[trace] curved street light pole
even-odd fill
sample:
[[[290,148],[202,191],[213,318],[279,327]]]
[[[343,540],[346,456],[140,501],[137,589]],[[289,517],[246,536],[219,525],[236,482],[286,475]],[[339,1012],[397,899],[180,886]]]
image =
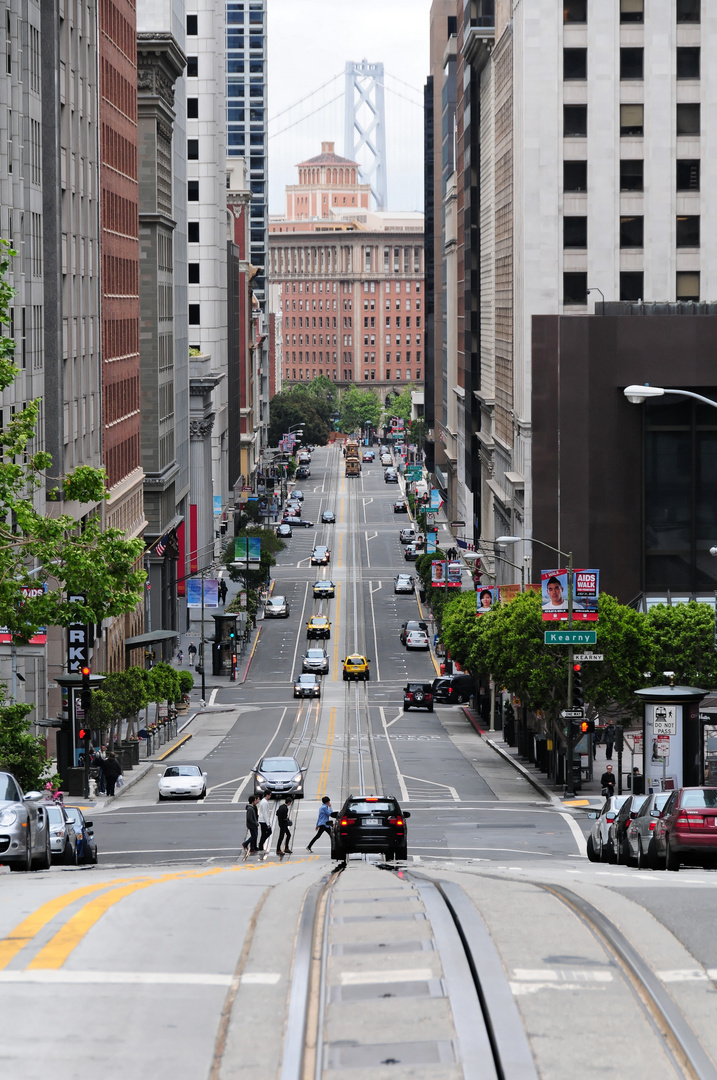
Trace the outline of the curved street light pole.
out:
[[[686,390],[674,388],[655,387],[648,384],[631,384],[625,388],[623,392],[628,401],[633,404],[642,404],[645,400],[670,394],[691,398],[709,406],[717,408],[717,402],[702,395]]]

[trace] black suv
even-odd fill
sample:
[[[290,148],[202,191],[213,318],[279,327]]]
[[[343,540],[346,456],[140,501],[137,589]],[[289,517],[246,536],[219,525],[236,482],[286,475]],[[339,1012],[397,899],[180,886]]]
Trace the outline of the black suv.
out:
[[[434,701],[452,704],[467,702],[474,691],[474,680],[468,673],[457,673],[455,674],[442,676],[433,680],[432,688]]]
[[[331,858],[343,860],[351,853],[383,853],[387,861],[407,859],[406,819],[410,817],[409,812],[403,813],[396,799],[391,796],[354,796],[347,799],[339,813],[331,813],[334,821],[331,837]]]
[[[413,708],[424,708],[431,712],[433,711],[433,700],[432,683],[409,682],[404,689],[403,712]]]
[[[421,620],[410,620],[401,624],[400,637],[400,641],[405,646],[408,632],[415,630],[422,630],[428,634],[428,622]]]
[[[308,479],[311,474],[308,465],[301,465],[296,469],[295,476],[296,479]]]

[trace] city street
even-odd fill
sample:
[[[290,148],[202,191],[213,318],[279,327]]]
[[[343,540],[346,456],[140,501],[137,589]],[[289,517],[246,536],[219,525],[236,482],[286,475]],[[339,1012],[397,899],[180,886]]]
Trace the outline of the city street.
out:
[[[530,1076],[509,1055],[521,1048],[507,1026],[513,1011],[537,1076],[604,1077],[606,1070],[639,1077],[713,1076],[717,1052],[714,1001],[717,955],[708,925],[717,898],[715,873],[699,869],[670,874],[588,862],[585,852],[586,812],[544,797],[470,725],[461,706],[402,712],[405,680],[430,681],[438,673],[432,652],[406,650],[398,638],[402,621],[428,617],[417,596],[393,594],[393,578],[407,568],[398,535],[407,518],[392,512],[397,488],[384,483],[380,464],[364,465],[360,478],[346,478],[340,448],[317,449],[310,479],[302,482],[305,516],[319,523],[326,508],[335,511],[337,523],[295,530],[273,571],[273,595],[287,596],[289,619],[264,619],[246,681],[221,685],[185,730],[193,735],[168,761],[197,764],[208,774],[205,799],[158,802],[158,765],[116,799],[92,808],[100,865],[0,877],[0,1061],[7,1076],[44,1077],[223,1078],[257,1076],[335,1076],[448,1077],[492,1075],[482,1055],[494,1054],[497,1075]],[[408,862],[387,866],[379,856],[353,856],[337,878],[326,836],[307,852],[323,795],[337,811],[348,794],[392,794],[408,813]],[[305,769],[305,799],[293,802],[293,855],[242,861],[246,797],[254,790],[252,769],[263,756],[288,754]],[[330,617],[329,661],[320,699],[294,699],[292,688],[307,644],[305,623],[318,612]],[[511,1006],[496,1005],[497,1042],[479,1043],[471,1008],[480,1014],[469,965],[456,956],[458,925],[480,971],[496,951],[498,975],[483,988],[488,1005],[502,984]],[[660,995],[690,1029],[669,1035],[629,969],[613,930],[632,946]],[[369,682],[343,682],[342,663],[348,652],[364,653],[370,660]],[[335,599],[314,601],[311,585],[324,576],[336,583]],[[329,566],[311,567],[310,552],[317,542],[331,547]],[[685,1047],[704,1071],[685,1064]],[[613,929],[599,930],[599,913]]]

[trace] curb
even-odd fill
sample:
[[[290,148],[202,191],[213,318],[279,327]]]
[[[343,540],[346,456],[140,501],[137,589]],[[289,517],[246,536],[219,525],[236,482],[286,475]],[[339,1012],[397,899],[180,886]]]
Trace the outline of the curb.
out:
[[[466,718],[486,744],[490,746],[500,757],[511,765],[544,799],[562,807],[562,803],[558,796],[551,792],[540,783],[522,764],[496,744],[493,740],[487,737],[484,731],[479,725],[471,709],[464,706],[462,710]]]
[[[191,732],[181,738],[173,745],[155,759],[155,762],[162,762],[180,748],[193,737]]]
[[[128,790],[137,784],[155,766],[171,755],[192,737],[191,733],[184,737],[174,745],[167,750],[159,758],[146,759],[139,766],[132,770],[132,775],[124,781],[122,788],[113,796],[105,799],[103,808],[114,803],[118,799]]]

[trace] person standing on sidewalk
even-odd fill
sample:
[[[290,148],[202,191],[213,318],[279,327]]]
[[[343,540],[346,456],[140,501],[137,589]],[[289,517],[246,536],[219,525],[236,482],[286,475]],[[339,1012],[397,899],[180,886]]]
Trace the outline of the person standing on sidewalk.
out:
[[[307,846],[307,851],[312,851],[313,844],[325,833],[331,835],[331,829],[329,825],[331,810],[330,798],[327,795],[322,798],[322,805],[320,808],[316,824],[317,832],[313,838]]]
[[[277,810],[276,817],[279,829],[276,850],[277,855],[281,857],[286,854],[291,854],[292,852],[289,846],[291,839],[290,827],[292,822],[289,816],[290,810],[292,803],[292,799],[287,797]],[[283,840],[284,846],[282,851],[282,842]]]
[[[246,827],[248,831],[248,835],[242,844],[243,850],[243,859],[246,860],[250,853],[254,855],[257,851],[258,816],[255,804],[256,800],[256,796],[252,794],[248,798],[245,810]]]
[[[188,655],[190,667],[194,667],[195,663],[196,655],[197,651],[193,641],[190,641],[187,652],[188,652]]]
[[[258,821],[261,832],[258,843],[259,851],[264,853],[265,845],[272,832],[271,815],[271,795],[270,791],[266,791],[259,803],[258,816]]]
[[[615,784],[616,778],[612,771],[612,765],[607,765],[606,770],[601,777],[601,785],[602,793],[605,797],[609,798],[615,794]]]
[[[120,764],[114,753],[110,752],[107,756],[103,769],[108,797],[114,796],[116,783],[122,773],[122,769]]]
[[[606,759],[611,761],[615,737],[615,729],[613,721],[611,719],[604,728],[604,739],[606,751]]]

